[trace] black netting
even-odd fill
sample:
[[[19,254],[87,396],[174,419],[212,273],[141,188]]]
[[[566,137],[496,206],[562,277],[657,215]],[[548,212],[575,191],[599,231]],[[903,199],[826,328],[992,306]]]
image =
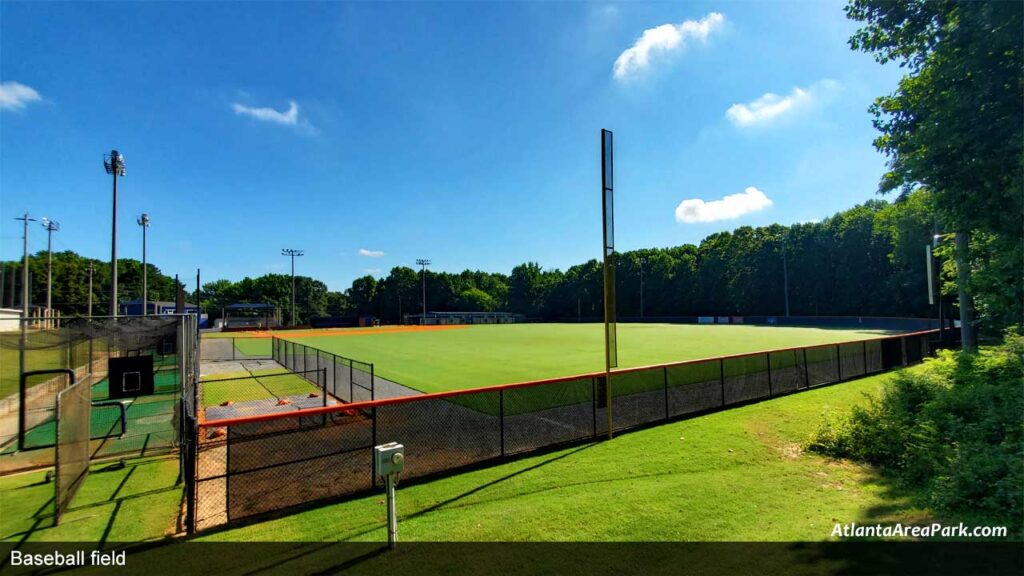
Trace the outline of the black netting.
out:
[[[835,382],[839,380],[839,367],[837,354],[837,350],[835,346],[821,346],[817,347],[806,348],[805,351],[807,377],[809,386],[814,386],[831,383]]]
[[[875,373],[883,370],[882,355],[882,343],[877,340],[865,341],[866,357],[866,373]]]
[[[841,344],[837,345],[839,360],[839,367],[841,379],[845,380],[860,377],[866,374],[866,349],[864,343],[856,342],[857,343]]]
[[[724,397],[726,405],[750,401],[770,396],[767,353],[755,355],[725,358],[722,365],[724,380]]]
[[[611,374],[613,429],[617,430],[633,428],[648,423],[668,418],[668,399],[665,368],[658,368]]]
[[[667,367],[667,374],[669,405],[669,413],[671,417],[709,410],[723,405],[724,401],[721,374],[721,360],[710,360]]]
[[[566,443],[592,437],[597,434],[597,426],[594,395],[596,391],[593,377],[557,382],[534,387],[511,388],[500,392],[503,418],[503,435],[501,439],[502,454],[506,455],[527,452],[554,445]]]
[[[769,353],[769,359],[772,395],[785,394],[807,387],[807,373],[803,361],[804,356],[802,349],[776,351]]]
[[[480,392],[447,398],[426,397],[418,400],[377,407],[377,443],[398,442],[406,446],[406,462],[403,477],[413,478],[469,465],[500,456],[501,444],[500,397],[499,392]]]
[[[91,399],[88,381],[80,381],[66,388],[57,395],[57,428],[55,497],[56,523],[60,521],[61,516],[88,473],[90,454],[90,421]]]

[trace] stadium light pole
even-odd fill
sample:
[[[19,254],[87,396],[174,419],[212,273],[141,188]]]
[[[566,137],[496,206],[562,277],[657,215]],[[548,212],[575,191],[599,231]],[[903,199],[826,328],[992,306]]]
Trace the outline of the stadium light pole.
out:
[[[60,230],[60,224],[45,217],[40,220],[42,225],[47,231],[48,241],[47,239],[48,253],[47,282],[47,298],[46,302],[47,316],[52,315],[51,309],[52,307],[52,233]]]
[[[110,316],[118,317],[117,276],[118,272],[117,257],[117,177],[126,175],[126,165],[123,156],[116,150],[112,150],[109,155],[104,155],[104,166],[106,173],[113,176],[112,232],[111,257],[111,305]]]
[[[648,261],[646,257],[642,256],[639,261],[640,265],[640,315],[642,320],[645,316],[644,307],[644,277],[645,267]]]
[[[150,225],[150,219],[148,213],[144,213],[137,219],[137,223],[142,227],[143,234],[142,257],[143,280],[142,293],[142,316],[148,315],[148,299],[147,254],[147,230]]]
[[[296,305],[295,282],[295,257],[304,255],[304,250],[296,249],[282,249],[282,255],[289,256],[291,260],[291,325],[296,326]]]
[[[432,262],[428,259],[417,259],[416,264],[422,266],[422,313],[421,324],[426,325],[426,312],[427,314],[425,283],[426,277],[425,275],[426,269]]]

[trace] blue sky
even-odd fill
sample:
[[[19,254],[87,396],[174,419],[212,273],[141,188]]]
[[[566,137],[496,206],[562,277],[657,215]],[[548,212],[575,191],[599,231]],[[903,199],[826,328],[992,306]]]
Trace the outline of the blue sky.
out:
[[[696,243],[712,232],[748,225],[816,220],[873,197],[885,160],[870,146],[875,133],[866,109],[874,97],[894,90],[900,71],[847,48],[852,30],[840,3],[815,2],[570,3],[157,3],[0,3],[0,249],[5,260],[21,257],[21,213],[61,221],[54,247],[106,259],[110,252],[110,181],[101,164],[102,154],[116,147],[127,159],[128,174],[119,184],[119,256],[141,258],[140,213],[150,213],[149,259],[169,274],[236,279],[289,269],[281,247],[306,249],[296,268],[342,291],[356,277],[429,257],[440,270],[478,269],[505,272],[527,259],[561,269],[600,255],[599,129],[615,131],[617,247],[622,250]],[[36,224],[29,235],[32,250],[45,249],[45,232]]]

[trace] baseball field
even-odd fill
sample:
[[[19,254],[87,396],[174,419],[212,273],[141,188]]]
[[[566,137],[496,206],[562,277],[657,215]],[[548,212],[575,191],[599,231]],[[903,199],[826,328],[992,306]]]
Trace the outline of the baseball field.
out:
[[[235,338],[235,346],[243,355],[270,355],[273,335],[332,353],[374,364],[376,375],[423,392],[436,392],[558,377],[604,370],[602,324],[587,324],[532,324],[424,327],[420,326],[288,331],[264,333],[230,333],[221,336]],[[624,368],[783,348],[857,340],[884,335],[886,331],[742,325],[710,325],[629,323],[618,325],[618,366]]]

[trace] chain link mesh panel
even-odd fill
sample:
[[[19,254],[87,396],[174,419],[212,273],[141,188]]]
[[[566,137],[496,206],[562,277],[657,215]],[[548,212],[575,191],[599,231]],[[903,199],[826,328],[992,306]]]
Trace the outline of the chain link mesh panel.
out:
[[[597,433],[594,378],[588,377],[532,387],[510,388],[499,392],[502,421],[501,451],[502,455],[520,454],[555,445],[568,443],[594,437]]]
[[[726,405],[756,400],[770,396],[770,391],[767,354],[762,353],[746,356],[724,358],[723,363],[724,401]]]
[[[807,387],[806,377],[807,373],[803,361],[803,350],[799,349],[769,352],[769,362],[771,381],[772,395],[786,394]]]
[[[57,396],[56,476],[55,485],[55,504],[56,522],[59,523],[62,515],[88,474],[90,455],[90,422],[91,398],[88,381],[83,380],[63,389]]]
[[[668,366],[667,371],[667,379],[670,417],[705,411],[722,406],[724,401],[721,373],[721,362],[717,359],[674,366]]]

